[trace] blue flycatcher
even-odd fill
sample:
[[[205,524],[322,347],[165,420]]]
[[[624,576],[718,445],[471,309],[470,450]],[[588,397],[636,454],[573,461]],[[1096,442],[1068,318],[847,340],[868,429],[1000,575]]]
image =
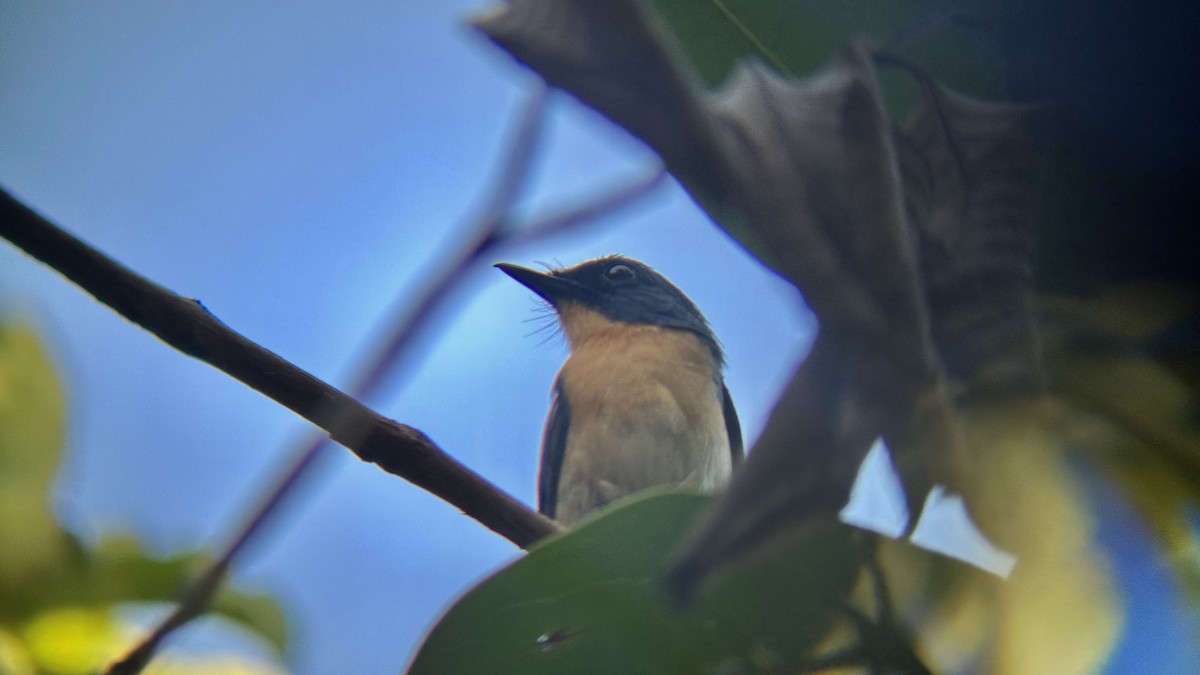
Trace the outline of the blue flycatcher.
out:
[[[714,333],[696,306],[664,277],[640,261],[614,255],[545,273],[504,263],[495,266],[532,290],[553,307],[572,351],[559,373],[543,437],[538,492],[540,512],[567,525],[623,496],[655,486],[668,485],[713,490],[723,487],[744,450],[736,411],[722,377],[723,353]]]

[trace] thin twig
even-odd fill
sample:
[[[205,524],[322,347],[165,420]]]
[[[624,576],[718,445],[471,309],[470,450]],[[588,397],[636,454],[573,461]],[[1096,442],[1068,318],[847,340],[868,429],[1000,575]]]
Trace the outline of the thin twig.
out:
[[[526,106],[489,200],[468,245],[462,248],[452,261],[443,264],[435,279],[428,283],[407,311],[401,312],[382,347],[364,362],[350,389],[351,395],[362,401],[376,392],[385,375],[409,348],[414,338],[429,316],[455,286],[457,281],[495,237],[527,177],[545,114],[547,89],[543,83],[535,89]],[[131,675],[144,669],[164,639],[173,632],[204,613],[236,557],[257,534],[311,469],[328,446],[327,437],[314,434],[293,456],[291,464],[252,512],[220,555],[191,586],[175,609],[123,657],[109,666],[108,673],[115,675]]]
[[[34,257],[49,265],[101,301],[180,351],[211,364],[290,409],[328,432],[332,439],[352,450],[356,455],[427,490],[463,510],[467,514],[523,548],[559,529],[555,523],[530,509],[445,453],[421,432],[378,415],[344,393],[228,328],[195,301],[178,295],[137,274],[60,229],[0,189],[0,234]]]
[[[497,235],[503,231],[505,223],[517,199],[527,182],[543,127],[549,92],[549,88],[544,81],[539,79],[530,97],[515,133],[510,141],[509,148],[479,222],[479,230],[481,234],[493,233]]]
[[[559,527],[528,509],[446,455],[419,431],[385,420],[345,395],[226,328],[195,301],[183,298],[135,274],[56,227],[0,190],[0,233],[38,259],[49,264],[97,298],[174,347],[219,368],[313,421],[365,460],[372,461],[462,508],[468,514],[523,548]],[[544,87],[533,94],[490,198],[468,242],[396,323],[384,347],[366,362],[352,390],[358,398],[370,397],[394,363],[401,358],[426,320],[470,267],[499,246],[527,242],[590,222],[640,197],[662,182],[666,172],[660,167],[650,175],[586,203],[522,227],[510,227],[509,213],[528,173],[545,107],[546,93]],[[328,439],[319,436],[307,444],[227,546],[216,562],[189,588],[177,608],[109,672],[134,674],[144,668],[165,636],[203,614],[235,558],[312,467]],[[292,379],[301,382],[301,392],[290,391]]]
[[[548,94],[546,85],[540,82],[524,109],[516,132],[498,171],[494,188],[481,214],[467,228],[466,240],[450,260],[441,263],[435,275],[424,287],[418,297],[395,323],[381,349],[366,361],[351,390],[357,398],[366,398],[374,394],[386,374],[413,342],[416,335],[428,322],[428,318],[445,299],[474,264],[505,237],[503,232],[513,205],[528,176],[545,115]]]
[[[501,243],[505,246],[513,246],[548,237],[573,229],[579,225],[597,220],[630,203],[661,185],[670,175],[664,166],[660,163],[646,176],[619,187],[590,201],[544,216],[526,225],[513,228],[510,235]]]
[[[146,329],[176,349],[216,367],[276,401],[328,432],[334,440],[346,446],[363,459],[422,487],[463,509],[466,513],[522,547],[556,529],[550,521],[533,512],[446,454],[421,432],[378,415],[344,393],[228,328],[195,301],[178,295],[137,274],[65,232],[0,189],[0,235],[59,272],[117,312]]]

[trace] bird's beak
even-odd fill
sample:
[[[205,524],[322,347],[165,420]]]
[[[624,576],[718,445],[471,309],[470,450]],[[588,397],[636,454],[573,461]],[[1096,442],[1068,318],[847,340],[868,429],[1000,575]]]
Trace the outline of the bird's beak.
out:
[[[582,285],[574,281],[520,266],[506,263],[499,263],[494,266],[525,286],[556,307],[563,301],[582,299],[585,290]]]

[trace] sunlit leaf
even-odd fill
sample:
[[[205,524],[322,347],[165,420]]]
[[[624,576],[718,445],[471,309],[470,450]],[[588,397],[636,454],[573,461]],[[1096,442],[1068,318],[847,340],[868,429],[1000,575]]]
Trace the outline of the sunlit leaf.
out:
[[[56,675],[82,675],[96,672],[124,649],[141,632],[123,620],[109,607],[66,606],[38,613],[22,629],[21,638],[9,646],[16,653],[25,654],[31,669],[23,672],[50,673]],[[265,660],[227,653],[228,648],[213,646],[194,653],[171,647],[145,670],[148,675],[187,675],[205,673],[260,675],[280,675],[283,671],[276,665]]]
[[[65,395],[51,362],[33,331],[14,324],[0,324],[0,543],[0,623],[14,626],[34,619],[33,636],[69,636],[74,629],[108,625],[96,617],[107,616],[104,608],[135,601],[173,601],[208,560],[203,554],[186,554],[160,560],[147,556],[138,541],[129,537],[107,537],[92,548],[84,548],[56,522],[50,506],[50,490],[59,466],[65,439]],[[213,610],[245,625],[282,651],[286,641],[286,620],[275,602],[264,596],[226,590],[219,595]],[[60,608],[81,607],[98,608],[80,613],[55,614]],[[54,650],[63,658],[70,656],[65,650]],[[47,625],[54,630],[40,632]],[[64,664],[59,670],[71,672]]]
[[[275,599],[268,595],[251,593],[226,587],[219,592],[213,603],[212,611],[249,629],[272,645],[279,653],[283,652],[288,643],[289,631],[287,617]]]
[[[171,655],[154,661],[144,670],[145,675],[211,675],[217,673],[221,675],[283,675],[288,672],[276,665],[235,655],[218,654],[209,656],[187,656]]]
[[[25,644],[16,634],[0,629],[0,674],[7,675],[34,675],[36,671],[36,665]]]
[[[973,516],[998,543],[1019,556],[1016,566],[1007,582],[960,565],[924,560],[910,548],[892,556],[888,571],[902,605],[927,608],[918,626],[922,644],[940,668],[999,673],[1094,673],[1104,664],[1117,640],[1123,617],[1112,572],[1094,537],[1095,523],[1075,477],[1067,465],[1065,444],[1054,432],[1045,411],[1033,405],[1016,405],[972,412],[964,418],[968,446],[975,458],[978,481],[967,498]]]
[[[90,606],[109,606],[131,602],[175,602],[186,586],[209,560],[207,555],[193,553],[159,559],[149,557],[135,538],[114,536],[106,538],[92,549],[78,549],[70,565],[50,567],[30,576],[20,585],[0,590],[0,619],[14,621],[37,613],[49,607],[83,604]],[[266,596],[226,589],[218,595],[213,611],[237,622],[261,636],[281,652],[287,639],[286,619],[277,604]]]
[[[1193,513],[1200,500],[1200,390],[1178,366],[1189,360],[1196,361],[1200,336],[1180,339],[1200,307],[1200,290],[1185,285],[1156,283],[1113,284],[1087,296],[1044,298],[1046,362],[1051,376],[1051,386],[1069,408],[1067,428],[1076,451],[1109,472],[1155,535],[1178,579],[1196,601],[1200,601],[1200,542]]]
[[[1088,298],[1051,297],[1043,303],[1048,325],[1046,331],[1046,360],[1054,390],[1081,408],[1099,416],[1137,439],[1136,455],[1169,462],[1200,497],[1200,391],[1169,366],[1152,358],[1157,337],[1195,314],[1200,306],[1200,291],[1192,287],[1158,284],[1127,284],[1110,287]],[[1190,353],[1192,360],[1200,349],[1200,337],[1193,335]]]
[[[796,669],[830,627],[857,574],[861,552],[850,529],[835,525],[795,544],[781,546],[774,555],[733,568],[702,594],[693,608],[677,609],[666,602],[660,581],[668,560],[708,499],[694,495],[670,494],[637,497],[534,548],[528,555],[480,584],[455,604],[432,631],[414,661],[410,673],[646,673],[759,672]]]
[[[43,612],[35,617],[23,630],[24,640],[40,670],[63,675],[82,675],[93,672],[110,658],[115,648],[120,645],[123,635],[122,627],[109,610],[86,607],[71,606]]]

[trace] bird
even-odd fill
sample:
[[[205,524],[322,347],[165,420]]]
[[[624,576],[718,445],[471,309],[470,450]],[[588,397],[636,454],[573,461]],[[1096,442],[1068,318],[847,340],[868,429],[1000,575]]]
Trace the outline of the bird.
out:
[[[544,272],[506,263],[494,265],[538,295],[552,307],[568,343],[570,354],[558,373],[543,434],[538,482],[538,511],[568,526],[621,497],[664,484],[715,493],[725,485],[744,452],[739,420],[723,378],[724,352],[706,319],[691,300],[662,275],[638,260],[614,255]]]

